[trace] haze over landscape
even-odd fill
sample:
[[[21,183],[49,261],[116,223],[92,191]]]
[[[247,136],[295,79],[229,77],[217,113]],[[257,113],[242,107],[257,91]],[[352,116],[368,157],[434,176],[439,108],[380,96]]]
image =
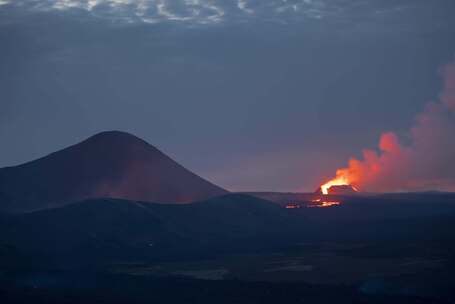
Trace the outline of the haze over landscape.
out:
[[[455,304],[455,29],[455,1],[445,0],[49,0],[0,0],[0,304],[59,303],[273,304],[280,303]]]
[[[231,191],[255,190],[312,191],[325,179],[329,178],[352,157],[361,157],[362,148],[375,148],[382,133],[391,131],[406,135],[418,113],[422,113],[429,101],[437,101],[443,85],[441,69],[453,60],[455,45],[453,1],[323,1],[152,1],[17,0],[0,2],[0,57],[2,68],[0,74],[2,110],[0,116],[1,167],[20,164],[63,148],[105,130],[123,130],[143,138],[195,172]]]

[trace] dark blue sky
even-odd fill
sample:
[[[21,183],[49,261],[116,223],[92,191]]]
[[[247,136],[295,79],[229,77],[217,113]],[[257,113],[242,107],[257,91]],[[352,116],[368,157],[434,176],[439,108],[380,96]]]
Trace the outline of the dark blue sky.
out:
[[[413,123],[415,117],[428,101],[437,99],[442,85],[440,68],[452,60],[455,53],[455,2],[451,0],[418,1],[340,0],[245,0],[241,1],[177,0],[0,0],[0,166],[15,165],[44,155],[79,141],[100,131],[115,129],[131,132],[156,146],[188,168],[214,182],[231,190],[312,190],[324,179],[333,175],[335,169],[344,165],[350,156],[358,156],[363,147],[375,147],[380,134],[385,131],[405,132]]]

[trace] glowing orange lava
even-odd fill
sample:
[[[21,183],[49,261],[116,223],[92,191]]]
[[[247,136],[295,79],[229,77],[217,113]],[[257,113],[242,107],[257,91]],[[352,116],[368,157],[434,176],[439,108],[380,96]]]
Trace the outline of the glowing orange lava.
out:
[[[350,185],[347,179],[347,177],[343,176],[339,176],[327,182],[320,187],[323,194],[325,195],[329,194],[328,191],[330,187],[335,186]],[[353,186],[354,190],[357,190],[354,188]]]
[[[308,205],[308,207],[313,208],[320,208],[336,206],[341,204],[340,202],[336,201],[323,201],[317,204]]]
[[[346,169],[339,169],[338,171],[337,169],[336,177],[332,179],[320,186],[320,189],[323,195],[328,195],[331,187],[338,186],[349,186],[349,187],[356,192],[360,191],[354,186],[352,182],[356,180],[350,171]]]

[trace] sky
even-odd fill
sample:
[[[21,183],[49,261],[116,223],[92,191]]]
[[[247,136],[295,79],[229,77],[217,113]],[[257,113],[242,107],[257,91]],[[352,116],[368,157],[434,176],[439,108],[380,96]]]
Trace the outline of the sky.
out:
[[[429,101],[437,100],[443,86],[442,68],[454,59],[455,49],[455,2],[450,0],[165,0],[0,0],[0,167],[16,165],[35,159],[78,142],[101,131],[122,130],[141,137],[196,173],[221,186],[234,191],[310,191],[329,178],[352,157],[361,157],[362,148],[377,146],[378,138],[386,131],[404,135]]]

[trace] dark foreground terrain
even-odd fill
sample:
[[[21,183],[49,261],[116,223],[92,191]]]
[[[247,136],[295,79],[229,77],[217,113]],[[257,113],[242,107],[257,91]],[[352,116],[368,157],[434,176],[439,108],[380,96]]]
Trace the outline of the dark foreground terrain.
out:
[[[244,282],[237,280],[209,281],[181,278],[156,278],[148,276],[105,275],[84,273],[39,273],[29,276],[17,276],[14,285],[10,282],[3,283],[0,292],[2,303],[134,303],[334,303],[446,303],[441,301],[412,296],[372,295],[368,295],[346,286],[323,286],[300,283],[284,283]]]
[[[450,303],[455,301],[455,195],[443,193],[421,193],[347,197],[337,197],[343,204],[327,208],[284,209],[280,204],[243,194],[231,194],[195,203],[183,205],[171,205],[109,199],[94,199],[71,204],[58,208],[18,214],[5,214],[0,217],[0,303],[151,303],[345,303]]]

